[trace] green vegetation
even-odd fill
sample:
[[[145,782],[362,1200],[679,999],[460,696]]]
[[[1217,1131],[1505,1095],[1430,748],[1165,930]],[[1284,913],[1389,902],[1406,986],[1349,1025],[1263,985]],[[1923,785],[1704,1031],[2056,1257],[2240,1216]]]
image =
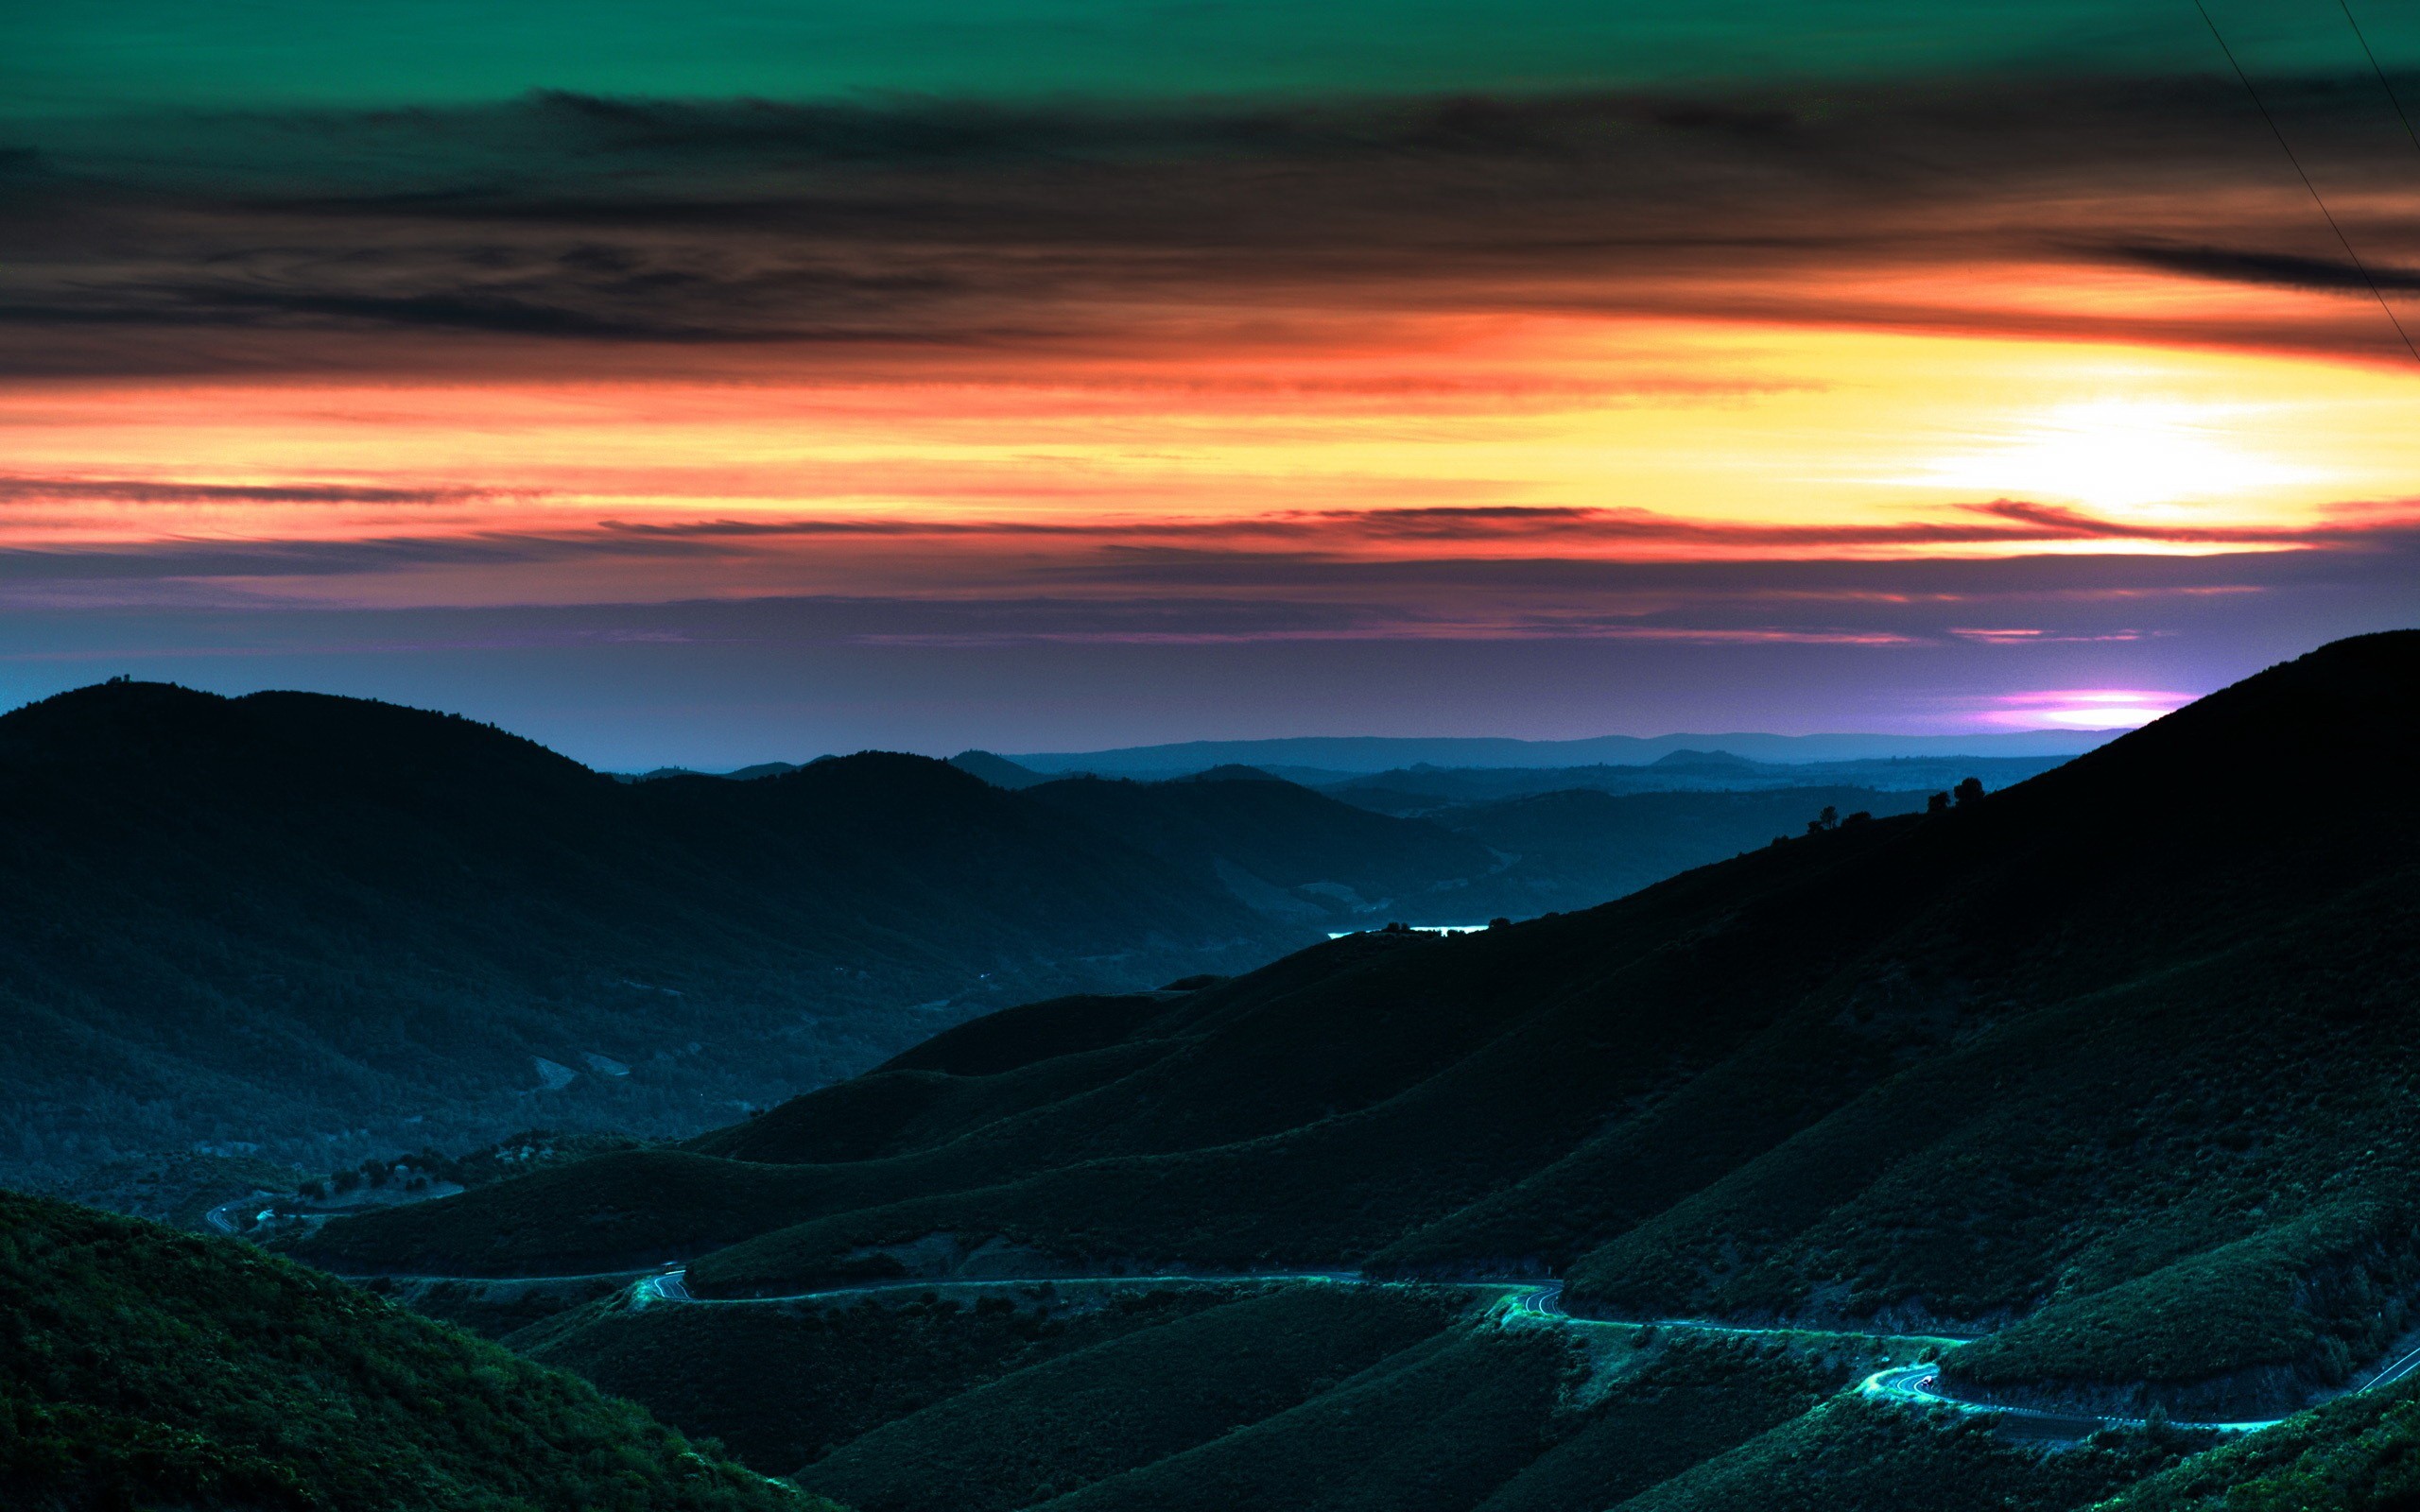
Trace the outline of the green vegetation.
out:
[[[1197,1447],[1043,1503],[1060,1512],[1226,1512],[1241,1506],[1267,1512],[1441,1512],[1469,1507],[1536,1454],[1554,1404],[1581,1369],[1569,1345],[1559,1334],[1531,1331],[1508,1332],[1481,1325],[1457,1330],[1398,1353],[1303,1404]]]
[[[1188,1450],[1318,1397],[1345,1380],[1435,1334],[1469,1304],[1466,1296],[1350,1287],[1287,1286],[1153,1327],[1011,1374],[860,1437],[799,1473],[800,1483],[865,1512],[956,1507],[972,1512],[1009,1512]]]
[[[824,1505],[705,1452],[572,1376],[530,1363],[233,1242],[204,1239],[56,1202],[0,1193],[0,1501],[35,1512],[130,1507],[326,1509],[330,1512],[534,1512],[538,1509],[717,1512]]]
[[[1359,1269],[1408,1280],[1560,1274],[1576,1313],[1990,1335],[1943,1360],[1947,1385],[1999,1400],[2166,1417],[2268,1418],[2326,1396],[2411,1343],[2420,1270],[2419,1049],[2406,1030],[2420,983],[2420,788],[2382,783],[2342,804],[2253,805],[2246,793],[2318,790],[2342,770],[2394,770],[2420,735],[2420,633],[2350,641],[2276,669],[2026,784],[1913,814],[1844,822],[1675,878],[1607,906],[1455,937],[1356,936],[1195,990],[1035,1003],[680,1150],[616,1154],[411,1209],[337,1221],[297,1252],[354,1270],[568,1271],[614,1253],[684,1260],[697,1296],[774,1295],[855,1279]],[[1984,1421],[1831,1394],[1868,1363],[1841,1346],[1601,1348],[1614,1332],[1493,1320],[1452,1327],[1316,1390],[1272,1348],[1270,1378],[1226,1414],[1142,1387],[1177,1329],[1202,1331],[1189,1354],[1221,1381],[1242,1380],[1243,1338],[1203,1314],[973,1379],[836,1445],[812,1472],[874,1506],[932,1507],[946,1478],[1002,1506],[1054,1491],[1059,1508],[1390,1507],[1599,1512],[1620,1496],[1646,1509],[2083,1504],[2142,1481],[2143,1504],[2361,1505],[2402,1486],[2407,1399],[2360,1398],[2187,1464],[2200,1444],[2162,1429],[2048,1453]],[[841,1372],[840,1394],[880,1392],[901,1366],[871,1360]],[[1052,1425],[1042,1444],[987,1455],[1010,1419]],[[642,1366],[623,1380],[648,1401],[666,1388]]]
[[[294,1166],[244,1154],[168,1153],[110,1161],[78,1173],[75,1179],[44,1194],[197,1231],[205,1228],[205,1215],[212,1207],[258,1192],[273,1194],[292,1192],[307,1174]]]
[[[1778,1343],[1666,1332],[1616,1366],[1590,1401],[1567,1403],[1549,1424],[1552,1446],[1478,1505],[1477,1512],[1598,1512],[1807,1413],[1876,1361],[1863,1352],[1792,1349]]]
[[[577,1371],[607,1390],[639,1400],[666,1420],[728,1443],[745,1461],[770,1473],[787,1473],[847,1442],[1018,1370],[1215,1308],[1232,1295],[1213,1289],[1120,1290],[1104,1296],[1063,1295],[1045,1283],[1012,1296],[989,1291],[963,1301],[932,1294],[869,1299],[851,1305],[791,1304],[740,1308],[601,1305],[562,1315],[508,1341],[536,1360]]]
[[[634,1397],[686,1432],[716,1435],[759,1469],[795,1469],[802,1484],[867,1512],[1026,1507],[1407,1506],[1496,1512],[1595,1512],[1793,1420],[1909,1346],[1818,1332],[1740,1338],[1680,1329],[1572,1329],[1529,1317],[1480,1316],[1467,1290],[1288,1282],[1117,1286],[1073,1282],[875,1294],[851,1303],[630,1307],[620,1299],[572,1311],[511,1338],[514,1347]]]
[[[2172,1466],[2199,1444],[2181,1435],[2146,1433],[2103,1436],[2082,1448],[2052,1448],[2008,1441],[1975,1418],[1924,1415],[1845,1396],[1619,1504],[1621,1512],[1876,1512],[1908,1507],[1995,1508],[2009,1512],[2066,1512],[2090,1503],[2140,1477]]]
[[[2411,1383],[2375,1394],[2342,1398],[2280,1425],[2193,1457],[2104,1503],[2105,1512],[2385,1512],[2420,1503],[2420,1393]]]
[[[364,1290],[388,1298],[417,1313],[496,1340],[585,1305],[620,1296],[636,1278],[628,1275],[579,1278],[494,1280],[368,1279],[361,1283]]]

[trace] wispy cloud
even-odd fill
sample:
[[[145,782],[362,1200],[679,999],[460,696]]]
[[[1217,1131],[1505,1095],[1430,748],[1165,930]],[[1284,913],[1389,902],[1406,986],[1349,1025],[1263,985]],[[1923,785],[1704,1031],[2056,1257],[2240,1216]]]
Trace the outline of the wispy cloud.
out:
[[[842,104],[622,100],[554,93],[479,109],[134,120],[21,152],[0,175],[13,211],[0,235],[0,364],[21,372],[493,363],[500,348],[744,346],[985,351],[1165,341],[1167,310],[1579,310],[2114,335],[2370,353],[2392,336],[2354,301],[2213,314],[2104,299],[2051,308],[2025,294],[2050,268],[2110,268],[2333,297],[2366,291],[2217,79],[2185,77],[2070,81],[2010,78],[1700,97],[1634,94],[1417,98],[1349,104],[1007,107],[929,100]],[[2360,129],[2375,101],[2316,81],[2283,105],[2330,133],[2337,180],[2391,186],[2409,146]],[[2358,198],[2344,215],[2388,289],[2420,288],[2412,224]]]
[[[311,482],[240,484],[125,478],[0,476],[0,501],[51,500],[176,505],[213,504],[378,505],[460,503],[527,495],[527,490],[462,487],[399,487]]]

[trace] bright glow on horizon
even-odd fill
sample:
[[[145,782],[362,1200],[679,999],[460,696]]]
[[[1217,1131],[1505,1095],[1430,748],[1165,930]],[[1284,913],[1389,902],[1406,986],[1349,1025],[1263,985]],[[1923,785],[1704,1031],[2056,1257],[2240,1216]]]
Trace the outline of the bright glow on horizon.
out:
[[[2328,472],[2313,465],[2282,460],[2242,444],[2238,438],[2262,406],[2149,398],[2102,398],[2058,404],[2015,423],[2012,438],[1994,447],[1936,461],[1928,470],[1930,482],[1993,495],[2076,503],[2099,509],[2126,511],[2293,490],[2327,479]]]
[[[2004,695],[1994,701],[2000,706],[1986,714],[1985,723],[2004,728],[2100,730],[2134,729],[2156,720],[2193,701],[2199,695],[2139,689],[2068,689]]]
[[[627,602],[822,593],[964,593],[1046,570],[1058,593],[1083,591],[1067,569],[1142,548],[1347,560],[1874,558],[2288,549],[2354,499],[2407,498],[2420,467],[2410,375],[2311,358],[1737,323],[1527,318],[1410,319],[1307,344],[1041,363],[956,357],[932,373],[856,374],[819,383],[770,370],[752,382],[506,380],[484,386],[193,381],[0,390],[12,473],[48,489],[9,499],[0,543],[20,548],[427,541],[432,550],[386,550],[373,565],[252,578],[243,593],[339,605]],[[526,536],[571,543],[502,565],[446,545]],[[691,532],[683,550],[635,551],[633,531]]]

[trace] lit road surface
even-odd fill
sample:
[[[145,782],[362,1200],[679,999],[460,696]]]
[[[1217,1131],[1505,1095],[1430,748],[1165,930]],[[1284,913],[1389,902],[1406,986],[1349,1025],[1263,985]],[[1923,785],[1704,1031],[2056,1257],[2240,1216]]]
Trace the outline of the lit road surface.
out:
[[[1047,1285],[1141,1287],[1175,1284],[1239,1284],[1281,1282],[1370,1285],[1391,1284],[1352,1272],[1199,1273],[1110,1276],[1036,1276],[967,1280],[930,1278],[834,1287],[775,1296],[701,1298],[688,1290],[685,1266],[674,1265],[634,1280],[628,1295],[634,1312],[659,1303],[722,1307],[843,1300],[893,1294],[977,1289],[1031,1288]],[[1800,1327],[1770,1327],[1726,1324],[1699,1319],[1604,1319],[1570,1315],[1564,1308],[1562,1280],[1468,1280],[1447,1283],[1503,1292],[1494,1313],[1503,1326],[1672,1331],[1740,1336],[1780,1336],[1831,1333],[1901,1345],[1954,1349],[1962,1341],[1951,1338]],[[2013,1418],[2038,1425],[2047,1436],[2081,1438],[2103,1428],[2145,1426],[2141,1418],[2002,1405],[1950,1396],[1941,1387],[1939,1362],[1886,1367],[1870,1375],[1857,1387],[1860,1394],[1913,1406]],[[2390,1362],[2357,1391],[2387,1386],[2420,1370],[2420,1348]],[[2258,1431],[2285,1419],[2207,1421],[2169,1418],[2172,1427],[2230,1434]],[[540,1280],[607,1279],[613,1272],[591,1278],[457,1278],[495,1284]]]
[[[929,1279],[855,1285],[782,1295],[735,1297],[697,1297],[685,1285],[685,1267],[676,1267],[639,1280],[631,1292],[634,1310],[658,1302],[720,1306],[765,1305],[952,1289],[1032,1287],[1044,1285],[1143,1286],[1161,1284],[1227,1284],[1273,1281],[1363,1284],[1358,1273],[1248,1273],[1101,1276],[1023,1277],[973,1280]]]
[[[2104,1427],[2142,1427],[2146,1418],[2075,1411],[2064,1412],[1984,1403],[1946,1395],[1940,1389],[1938,1362],[1885,1369],[1869,1376],[1858,1388],[1864,1395],[1976,1414],[1988,1414],[2052,1425],[2081,1427],[2077,1437]],[[2169,1418],[2172,1427],[2226,1433],[2246,1433],[2273,1426],[2284,1418],[2231,1421],[2204,1421]],[[2420,1362],[2420,1350],[2406,1359]],[[2383,1384],[2383,1375],[2368,1384]]]

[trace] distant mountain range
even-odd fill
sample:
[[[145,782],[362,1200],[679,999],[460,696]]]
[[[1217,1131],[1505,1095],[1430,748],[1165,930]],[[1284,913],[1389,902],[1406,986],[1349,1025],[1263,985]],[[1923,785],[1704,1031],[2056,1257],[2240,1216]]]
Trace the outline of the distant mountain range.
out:
[[[2420,787],[2342,776],[2401,772],[2420,732],[2420,631],[2343,642],[2250,679],[2037,779],[1936,811],[1829,823],[1599,907],[1455,937],[1357,934],[1220,984],[1038,1003],[960,1026],[872,1072],[673,1149],[625,1151],[422,1205],[334,1221],[293,1249],[336,1269],[513,1277],[684,1260],[683,1295],[735,1299],[892,1280],[926,1290],[982,1277],[1342,1272],[1405,1283],[1553,1276],[1569,1312],[1662,1325],[1582,1334],[1498,1311],[1482,1323],[1399,1309],[1225,1313],[1134,1314],[1138,1332],[1024,1369],[1005,1353],[911,1393],[832,1303],[571,1312],[517,1339],[704,1432],[740,1431],[860,1507],[949,1507],[980,1465],[987,1506],[1528,1509],[2081,1505],[2120,1492],[2140,1507],[2392,1505],[2393,1465],[2420,1448],[2411,1384],[2349,1398],[2233,1452],[2161,1429],[2159,1419],[2271,1418],[2364,1380],[2420,1341],[2419,1110]],[[1902,1345],[1944,1392],[2152,1421],[2054,1456],[2021,1451],[1964,1419],[1835,1393]],[[985,1328],[1045,1329],[1068,1305],[1032,1288],[964,1313],[919,1303],[912,1360],[965,1360]],[[769,1383],[811,1346],[818,1380],[789,1417]],[[1705,1318],[1747,1332],[1689,1334]]]
[[[2125,730],[2039,730],[1938,736],[1844,733],[1790,736],[1754,732],[1541,741],[1492,738],[1302,737],[1238,741],[1206,741],[1080,752],[1035,753],[1011,757],[981,749],[961,751],[950,763],[1010,790],[1071,774],[1163,781],[1226,767],[1248,768],[1305,785],[1323,786],[1397,770],[1600,769],[1620,790],[1707,786],[1727,768],[1772,785],[1806,782],[1808,775],[1784,776],[1789,769],[1823,765],[1887,770],[1892,765],[1956,764],[1977,760],[2032,763],[2035,771],[2099,747]],[[616,776],[627,782],[701,774],[746,781],[793,771],[799,764],[775,761],[712,774],[676,766]],[[1824,781],[1868,781],[1841,770]]]
[[[54,1178],[141,1150],[207,1148],[319,1163],[480,1142],[538,1124],[683,1131],[855,1068],[968,1015],[1054,989],[1149,987],[1180,975],[1243,970],[1319,935],[1102,832],[925,758],[866,754],[744,783],[688,777],[619,784],[522,739],[452,716],[297,693],[228,699],[162,684],[115,683],[69,694],[0,716],[0,1010],[10,1029],[0,1069],[0,1177]]]
[[[1597,737],[1554,742],[1492,738],[1312,737],[1192,742],[1081,752],[1012,753],[1004,759],[1028,771],[1044,774],[1088,772],[1103,776],[1162,777],[1186,774],[1223,765],[1244,765],[1291,775],[1298,771],[1339,776],[1362,775],[1418,765],[1464,768],[1514,767],[1641,766],[1682,753],[1718,752],[1758,762],[1787,764],[1947,757],[2069,757],[2096,747],[2126,731],[2038,730],[1950,735],[1837,734],[1781,735],[1757,732]]]
[[[1237,973],[1331,933],[1390,922],[1468,923],[1587,905],[1801,829],[1825,807],[1887,815],[1921,806],[1924,793],[1835,785],[1753,792],[1460,801],[1455,782],[1513,791],[1554,773],[1412,773],[1426,794],[1340,790],[1350,802],[1236,765],[1168,782],[1044,778],[973,752],[952,764],[873,752],[723,780],[676,772],[614,782],[518,738],[451,716],[297,693],[226,699],[161,684],[111,683],[0,716],[0,900],[15,925],[0,941],[0,997],[17,1032],[0,1079],[0,1177],[64,1181],[95,1197],[123,1189],[143,1157],[214,1158],[249,1182],[262,1160],[325,1167],[431,1146],[453,1151],[535,1125],[680,1135],[869,1064],[947,1023],[1041,993],[1150,987],[1184,976]],[[1798,770],[1712,755],[1667,759],[1658,782],[1766,787]]]

